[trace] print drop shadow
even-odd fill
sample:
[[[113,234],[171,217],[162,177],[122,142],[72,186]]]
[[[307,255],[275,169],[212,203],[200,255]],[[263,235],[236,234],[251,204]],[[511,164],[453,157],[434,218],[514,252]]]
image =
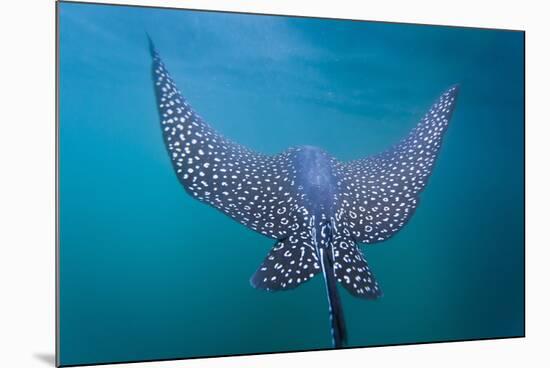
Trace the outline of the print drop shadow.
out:
[[[46,364],[51,367],[55,367],[55,355],[50,353],[37,353],[33,354],[34,358]]]

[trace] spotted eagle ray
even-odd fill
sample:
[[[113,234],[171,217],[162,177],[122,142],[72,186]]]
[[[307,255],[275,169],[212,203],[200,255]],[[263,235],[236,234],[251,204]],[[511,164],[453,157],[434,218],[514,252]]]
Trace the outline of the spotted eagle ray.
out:
[[[453,86],[443,93],[412,131],[396,145],[382,153],[348,162],[339,161],[321,148],[310,146],[293,147],[277,155],[267,155],[255,152],[226,138],[215,130],[196,113],[181,94],[149,38],[152,60],[152,74],[164,141],[178,180],[192,197],[217,209],[247,227],[275,240],[275,244],[250,280],[252,287],[269,291],[292,290],[322,272],[327,295],[333,346],[338,349],[346,343],[347,337],[342,306],[337,287],[337,282],[354,296],[366,299],[376,299],[382,296],[382,292],[358,245],[362,243],[371,244],[387,240],[403,228],[413,214],[419,203],[419,195],[425,187],[438,154],[454,108],[458,92],[458,85]]]

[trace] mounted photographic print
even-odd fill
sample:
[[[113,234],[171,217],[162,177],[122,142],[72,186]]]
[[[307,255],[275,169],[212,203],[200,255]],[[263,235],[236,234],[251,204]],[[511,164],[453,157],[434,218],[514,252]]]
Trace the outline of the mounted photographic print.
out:
[[[57,2],[57,180],[57,365],[64,366],[364,347],[524,336],[524,32],[520,31],[298,17],[69,2]]]

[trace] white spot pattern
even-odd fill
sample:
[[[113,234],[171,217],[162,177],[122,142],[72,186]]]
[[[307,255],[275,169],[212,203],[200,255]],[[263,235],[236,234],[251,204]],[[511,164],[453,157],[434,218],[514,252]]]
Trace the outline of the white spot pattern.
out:
[[[357,242],[372,243],[386,240],[401,229],[411,217],[418,205],[419,195],[426,185],[441,146],[443,136],[448,126],[455,104],[459,87],[453,86],[442,95],[420,122],[405,139],[391,149],[378,155],[346,163],[337,163],[336,170],[340,179],[340,208],[344,210],[343,223]]]
[[[360,250],[353,239],[337,234],[334,238],[333,244],[334,250],[334,256],[333,265],[334,273],[338,281],[353,295],[361,298],[374,299],[381,296],[382,292],[369,267]]]
[[[278,241],[250,280],[254,287],[270,290],[284,290],[294,288],[321,272],[319,253],[323,248],[332,261],[334,277],[353,295],[366,298],[376,298],[382,294],[356,242],[373,243],[388,239],[405,225],[417,207],[419,193],[423,190],[430,175],[456,102],[458,87],[453,87],[443,94],[412,132],[395,147],[378,155],[346,163],[336,160],[323,151],[315,148],[292,148],[274,157],[254,152],[223,137],[202,120],[190,107],[177,88],[157,53],[153,51],[153,75],[164,140],[178,179],[190,195],[199,200],[209,204],[246,226]]]
[[[280,241],[274,246],[250,280],[253,287],[271,291],[292,289],[309,280],[322,270],[314,248],[309,241],[309,235],[306,231],[300,234],[291,235],[290,237]]]
[[[269,156],[256,153],[223,137],[208,125],[192,109],[182,96],[158,55],[154,53],[153,73],[164,140],[178,178],[188,193],[198,200],[208,203],[244,225],[265,235],[279,240],[289,235],[289,225],[304,221],[299,216],[298,196],[296,196],[296,169],[291,163],[298,149],[290,149],[276,156]]]

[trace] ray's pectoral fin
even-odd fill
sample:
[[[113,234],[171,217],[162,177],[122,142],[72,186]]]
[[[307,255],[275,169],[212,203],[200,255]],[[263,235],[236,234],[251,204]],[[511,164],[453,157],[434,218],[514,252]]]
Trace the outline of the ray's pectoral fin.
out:
[[[457,85],[443,93],[417,125],[402,141],[388,150],[380,154],[342,164],[339,169],[343,191],[342,209],[345,214],[342,220],[354,239],[362,243],[374,243],[387,240],[403,228],[418,207],[420,194],[426,186],[441,148],[443,137],[449,125],[455,107],[459,89]]]
[[[194,198],[212,206],[228,216],[249,228],[274,239],[286,238],[292,231],[288,225],[294,221],[293,211],[297,208],[298,197],[295,188],[295,177],[291,163],[292,153],[286,152],[271,156],[260,154],[230,140],[215,130],[200,116],[195,112],[183,96],[151,42],[150,48],[153,59],[152,74],[163,138],[167,150],[176,176],[187,192]]]
[[[285,290],[293,289],[312,278],[321,271],[321,267],[313,246],[305,240],[307,235],[293,234],[287,238],[278,241],[268,254],[258,269],[251,277],[250,282],[253,287],[270,291]]]
[[[369,299],[375,299],[382,296],[382,292],[369,267],[360,250],[353,239],[346,237],[338,237],[333,240],[333,247],[334,251],[333,256],[333,263],[334,273],[338,281],[348,292],[357,297]]]

